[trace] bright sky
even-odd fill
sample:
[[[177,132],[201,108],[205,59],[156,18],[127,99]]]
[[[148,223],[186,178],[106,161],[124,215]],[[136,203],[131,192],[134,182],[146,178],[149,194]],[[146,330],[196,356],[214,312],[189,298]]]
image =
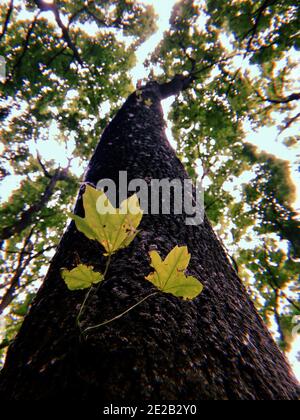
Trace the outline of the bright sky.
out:
[[[155,7],[156,12],[159,16],[158,31],[145,43],[139,49],[137,55],[138,61],[137,65],[131,72],[134,83],[148,76],[148,71],[144,68],[143,63],[148,56],[156,47],[163,37],[164,32],[169,28],[169,20],[172,9],[177,0],[141,0],[146,4],[151,4]],[[276,141],[277,133],[277,128],[262,128],[258,133],[254,133],[249,130],[248,140],[263,149],[291,162],[295,162],[295,151],[282,145],[280,141]],[[66,166],[66,152],[65,147],[53,141],[53,137],[47,141],[41,142],[42,150],[39,146],[39,151],[44,158],[49,160],[54,159],[60,162],[62,166]],[[6,200],[11,193],[13,189],[17,188],[19,179],[15,177],[8,177],[0,184],[0,201]],[[297,361],[297,354],[300,349],[300,336],[295,342],[293,349],[290,355],[290,360],[298,378],[300,381],[300,361]],[[298,189],[298,196],[296,208],[300,210],[300,176],[296,166],[293,166],[293,176]],[[170,107],[174,99],[170,97],[163,105],[166,117],[169,113]],[[170,141],[175,149],[176,145],[172,137],[170,122],[168,128],[167,133]],[[83,168],[79,167],[79,161],[73,162],[73,171],[81,173]],[[70,141],[68,153],[72,153],[72,149],[75,147],[75,143]],[[298,134],[297,129],[293,129],[289,134]],[[52,135],[57,134],[57,130],[53,126]],[[34,152],[36,145],[32,144],[30,149]]]

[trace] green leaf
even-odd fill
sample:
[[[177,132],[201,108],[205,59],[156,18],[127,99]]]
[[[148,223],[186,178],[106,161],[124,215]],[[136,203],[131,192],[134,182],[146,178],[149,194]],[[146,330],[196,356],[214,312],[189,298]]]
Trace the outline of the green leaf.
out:
[[[105,255],[111,255],[121,249],[128,247],[135,238],[138,232],[137,229],[143,217],[143,212],[140,207],[138,197],[134,195],[122,203],[120,209],[115,209],[110,202],[105,193],[87,185],[86,190],[83,196],[83,202],[85,213],[85,219],[70,213],[70,217],[75,221],[77,229],[84,234],[89,239],[98,241],[104,248],[108,254]]]
[[[82,264],[70,271],[66,269],[62,270],[62,277],[65,282],[70,291],[85,289],[90,288],[93,284],[97,284],[104,280],[104,276],[101,273],[93,271],[93,268]]]
[[[153,101],[149,98],[147,99],[146,99],[144,103],[145,103],[146,106],[150,108],[153,104]]]
[[[165,293],[169,293],[177,297],[180,297],[189,300],[196,298],[203,290],[203,285],[195,278],[190,276],[186,277],[185,272],[189,264],[191,256],[188,251],[188,247],[180,247],[176,246],[169,254],[163,262],[159,254],[155,251],[150,252],[149,254],[151,258],[151,266],[156,271],[145,278],[156,286],[160,290]]]

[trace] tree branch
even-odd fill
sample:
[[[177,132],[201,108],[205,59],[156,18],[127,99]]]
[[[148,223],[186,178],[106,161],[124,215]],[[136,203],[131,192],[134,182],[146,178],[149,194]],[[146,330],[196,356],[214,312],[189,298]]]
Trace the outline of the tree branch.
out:
[[[264,101],[269,102],[275,104],[286,104],[291,102],[294,101],[300,100],[300,93],[294,93],[285,98],[273,99],[269,98],[265,98]]]
[[[67,47],[64,47],[62,48],[54,54],[54,56],[49,59],[46,64],[46,65],[48,69],[51,65],[56,59],[57,58],[66,51]]]
[[[235,54],[220,59],[201,68],[196,71],[196,62],[194,59],[190,59],[193,61],[192,70],[187,76],[177,74],[171,81],[159,85],[160,94],[162,99],[165,99],[173,95],[177,95],[183,91],[188,89],[198,78],[200,74],[212,68],[216,65],[218,65],[227,61],[236,56]]]
[[[8,289],[2,298],[0,304],[0,316],[15,298],[15,292],[20,280],[20,278],[28,264],[30,260],[31,255],[24,261],[27,249],[28,246],[32,245],[30,240],[33,234],[33,228],[29,234],[24,241],[22,250],[18,259],[18,264],[15,272],[12,278]]]
[[[270,277],[270,283],[271,288],[275,291],[274,292],[281,290],[280,291],[281,296],[287,300],[296,310],[300,311],[300,307],[286,295],[284,291],[280,288],[276,277],[273,272],[272,268],[268,263],[268,257],[267,259],[268,251],[267,245],[265,242],[264,247],[264,251],[266,263],[266,266],[264,266],[260,265],[263,270],[266,270]]]
[[[52,245],[50,246],[42,249],[42,250],[35,254],[33,256],[31,252],[29,252],[25,251],[24,253],[25,255],[29,255],[31,256],[31,260],[35,259],[44,254],[44,253],[56,248],[58,246],[54,245]],[[5,254],[12,254],[19,255],[22,253],[18,251],[13,251],[5,250]],[[3,288],[1,284],[0,289]]]
[[[10,21],[11,16],[13,11],[14,5],[14,0],[11,0],[9,6],[4,23],[2,31],[0,35],[0,41],[1,43],[2,39],[5,35],[7,31]]]
[[[18,67],[20,67],[23,60],[26,54],[29,47],[30,39],[33,32],[37,23],[37,21],[39,14],[37,14],[34,19],[32,23],[30,25],[25,39],[23,43],[23,50],[21,54],[17,60],[13,67],[12,73],[10,75],[10,79],[12,79],[12,76],[15,72]]]
[[[243,37],[243,39],[246,39],[251,33],[251,36],[248,42],[247,46],[247,50],[246,54],[250,52],[251,50],[252,44],[254,39],[257,34],[257,32],[261,19],[262,18],[264,13],[267,8],[275,4],[278,0],[264,0],[262,4],[254,13],[254,15],[257,15],[255,19],[254,25]]]
[[[282,129],[280,132],[281,135],[284,131],[285,131],[291,127],[291,125],[299,119],[300,119],[300,112],[293,117],[289,119],[288,120],[286,124]]]
[[[46,12],[51,11],[54,15],[57,24],[61,30],[62,31],[62,35],[64,40],[72,51],[74,55],[75,58],[80,65],[83,66],[84,64],[83,60],[81,58],[76,46],[71,39],[68,29],[64,24],[61,19],[58,7],[55,2],[53,4],[49,4],[42,0],[34,0],[36,5],[38,6],[41,12]]]
[[[165,99],[173,95],[177,95],[183,91],[189,88],[191,84],[194,80],[192,76],[190,76],[176,75],[171,81],[166,83],[160,84],[158,85],[161,98],[161,99]]]
[[[92,4],[93,2],[94,1],[89,0],[86,5],[82,7],[78,10],[70,17],[68,27],[69,28],[70,26],[79,15],[84,12],[91,17],[100,25],[107,28],[112,27],[117,28],[121,28],[122,26],[122,21],[119,17],[113,21],[109,23],[102,19],[101,19],[93,12],[88,8],[91,2]]]
[[[38,151],[37,154],[37,159],[42,169],[45,176],[46,177],[50,179],[52,179],[52,177],[49,173],[47,169],[43,163],[40,155]]]
[[[51,178],[49,183],[41,197],[37,202],[30,206],[30,208],[21,214],[19,219],[14,225],[9,227],[5,227],[0,233],[0,248],[1,250],[4,241],[8,239],[17,234],[19,234],[28,227],[32,223],[33,217],[36,213],[43,209],[43,208],[53,195],[57,182],[64,180],[68,178],[67,171],[64,169],[57,169],[55,173]]]

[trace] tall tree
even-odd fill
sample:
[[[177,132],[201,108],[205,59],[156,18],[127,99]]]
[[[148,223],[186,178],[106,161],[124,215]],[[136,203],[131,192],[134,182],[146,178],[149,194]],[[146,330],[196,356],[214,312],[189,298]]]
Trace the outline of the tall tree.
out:
[[[225,244],[241,276],[251,291],[257,307],[269,325],[277,326],[277,336],[284,350],[289,351],[294,317],[299,315],[299,278],[300,234],[299,209],[295,208],[295,183],[291,176],[291,168],[296,176],[299,165],[299,138],[297,131],[299,120],[299,88],[296,80],[299,73],[299,35],[300,11],[299,2],[293,1],[216,0],[211,1],[183,0],[176,3],[172,14],[170,28],[148,64],[155,71],[158,65],[162,71],[161,81],[167,75],[172,78],[175,73],[194,70],[198,79],[193,87],[177,97],[170,114],[174,137],[177,143],[177,151],[191,176],[201,175],[206,186],[206,206],[208,216]],[[258,266],[264,266],[266,261],[273,261],[273,275],[277,278],[282,277],[281,265],[276,263],[284,254],[285,273],[277,288],[277,308],[275,312],[273,283],[265,271],[263,276]],[[272,155],[281,143],[280,151],[290,147],[294,156],[288,162]],[[264,139],[260,145],[268,154],[250,144],[262,128]],[[265,247],[265,241],[271,241],[272,245]],[[284,325],[285,334],[280,334]],[[267,132],[266,127],[274,129]]]
[[[154,31],[156,18],[153,8],[137,2],[127,1],[34,1],[1,1],[0,20],[0,55],[5,57],[7,77],[4,83],[0,82],[0,179],[2,191],[12,184],[16,186],[10,197],[1,200],[0,213],[0,276],[0,313],[5,309],[0,335],[5,340],[0,345],[0,365],[4,347],[14,336],[45,273],[44,268],[49,262],[60,239],[60,232],[66,222],[66,213],[71,207],[84,169],[110,114],[132,90],[129,72],[136,62],[135,51]],[[31,239],[27,244],[26,238],[30,235]]]
[[[258,315],[235,271],[232,267],[207,218],[201,226],[185,226],[186,214],[144,215],[140,233],[131,245],[113,257],[105,282],[94,294],[85,309],[82,322],[86,325],[94,325],[123,311],[153,290],[151,285],[143,278],[149,274],[148,251],[155,246],[163,256],[177,245],[187,245],[192,255],[190,272],[203,282],[205,289],[201,296],[189,303],[170,295],[160,293],[149,299],[120,319],[81,337],[75,321],[84,293],[69,291],[62,280],[61,269],[75,267],[79,260],[103,272],[102,248],[79,232],[72,222],[62,239],[48,273],[16,340],[10,348],[5,366],[0,375],[0,395],[2,399],[30,399],[37,400],[64,398],[86,400],[101,397],[108,400],[187,399],[197,400],[216,399],[299,399],[300,390],[285,359]],[[89,165],[85,182],[95,186],[100,179],[111,178],[119,187],[119,171],[127,171],[129,181],[135,179],[179,179],[183,182],[188,176],[167,140],[160,100],[187,88],[191,81],[190,77],[176,77],[172,82],[165,84],[149,83],[139,92],[132,94],[105,131]],[[80,192],[75,211],[79,216],[84,216],[82,201],[83,187]]]

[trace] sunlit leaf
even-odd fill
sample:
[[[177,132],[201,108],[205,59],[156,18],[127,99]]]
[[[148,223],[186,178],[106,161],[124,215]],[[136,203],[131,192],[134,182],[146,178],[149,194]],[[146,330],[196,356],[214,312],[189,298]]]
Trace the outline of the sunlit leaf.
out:
[[[190,276],[186,277],[185,272],[189,264],[191,256],[188,251],[188,247],[180,247],[176,246],[169,254],[163,262],[159,254],[155,251],[150,252],[151,261],[151,265],[156,271],[145,278],[155,285],[160,290],[165,293],[173,294],[174,296],[183,298],[189,300],[196,298],[203,290],[203,285],[195,278]]]
[[[75,221],[77,229],[90,239],[98,241],[103,246],[107,253],[107,255],[111,255],[121,249],[128,247],[135,238],[138,232],[137,229],[143,217],[143,212],[140,207],[138,197],[134,195],[122,203],[120,209],[115,209],[110,202],[105,193],[87,185],[86,190],[83,196],[83,202],[85,213],[85,219],[71,213],[70,217]]]
[[[97,284],[104,280],[103,274],[93,271],[92,267],[87,266],[82,264],[70,271],[68,270],[62,270],[62,277],[65,282],[70,291],[85,289],[90,288],[93,284]]]

